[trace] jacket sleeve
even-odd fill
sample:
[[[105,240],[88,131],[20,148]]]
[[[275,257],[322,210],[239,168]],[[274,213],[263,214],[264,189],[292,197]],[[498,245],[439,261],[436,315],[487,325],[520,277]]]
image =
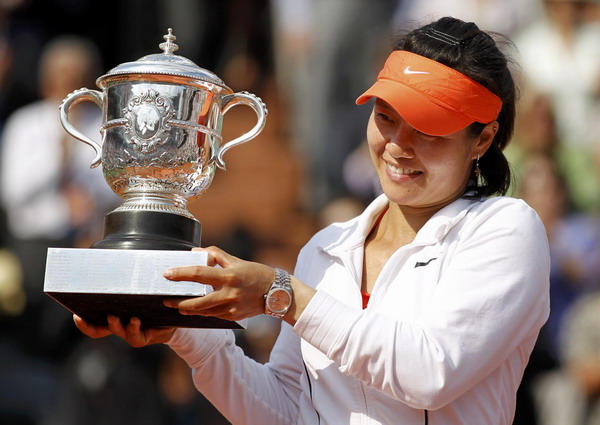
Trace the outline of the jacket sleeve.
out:
[[[509,359],[516,356],[515,371],[525,362],[541,327],[548,317],[549,255],[545,231],[537,215],[522,202],[498,203],[479,212],[461,231],[453,254],[418,320],[410,322],[402,321],[368,310],[358,310],[348,306],[323,291],[317,291],[295,326],[296,333],[338,364],[341,372],[355,377],[367,384],[415,408],[435,410],[451,402],[475,386]]]
[[[301,392],[299,383],[302,370],[299,339],[290,326],[283,322],[281,331],[268,363],[263,365],[246,356],[235,343],[234,333],[230,330],[178,329],[168,344],[192,369],[193,380],[196,387],[228,420],[237,425],[256,425],[256,418],[261,418],[261,423],[277,425],[289,425],[297,423],[298,400]]]

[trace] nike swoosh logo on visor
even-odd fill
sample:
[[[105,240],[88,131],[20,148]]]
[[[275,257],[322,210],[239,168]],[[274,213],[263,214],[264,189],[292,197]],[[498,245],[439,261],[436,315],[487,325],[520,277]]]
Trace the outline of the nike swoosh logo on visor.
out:
[[[410,69],[411,67],[412,66],[407,66],[404,70],[404,74],[410,75],[413,74],[430,74],[429,72],[421,71],[415,71]]]

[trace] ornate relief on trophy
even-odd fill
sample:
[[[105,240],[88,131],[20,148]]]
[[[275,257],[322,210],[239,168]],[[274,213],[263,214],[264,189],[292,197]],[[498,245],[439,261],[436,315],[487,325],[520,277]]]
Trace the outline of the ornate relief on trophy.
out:
[[[170,121],[175,117],[175,112],[169,99],[160,95],[158,92],[152,89],[148,89],[139,95],[131,98],[127,107],[123,111],[124,115],[127,120],[124,124],[126,129],[125,134],[127,141],[131,143],[133,148],[139,152],[147,154],[154,152],[157,147],[167,142],[169,136],[170,126]]]

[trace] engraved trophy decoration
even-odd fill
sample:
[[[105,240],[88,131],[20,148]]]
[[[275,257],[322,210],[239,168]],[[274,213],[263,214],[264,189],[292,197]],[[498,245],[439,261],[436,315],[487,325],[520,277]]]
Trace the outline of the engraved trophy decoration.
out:
[[[192,248],[200,245],[201,225],[187,209],[187,203],[199,197],[211,184],[217,167],[224,169],[223,155],[228,150],[257,136],[265,125],[267,110],[260,98],[247,92],[234,93],[213,73],[197,66],[194,62],[174,54],[178,47],[174,42],[176,38],[170,28],[159,46],[164,52],[143,57],[138,60],[119,65],[96,80],[100,91],[83,88],[68,95],[60,105],[60,120],[67,133],[92,147],[96,154],[91,167],[101,165],[107,183],[125,202],[105,217],[104,237],[89,249],[50,248],[48,252],[44,291],[68,309],[92,323],[105,324],[107,314],[118,315],[123,322],[138,316],[145,326],[172,326],[226,328],[244,327],[240,323],[209,317],[180,315],[176,310],[163,307],[162,300],[167,296],[201,296],[207,293],[206,285],[188,282],[167,282],[162,276],[162,271],[169,267],[202,263],[207,260],[204,252],[191,252]],[[69,121],[69,109],[84,100],[92,102],[102,109],[101,144],[95,142],[76,129]],[[246,133],[224,144],[221,135],[224,114],[237,104],[251,107],[257,115],[257,123]]]
[[[124,203],[105,217],[104,239],[94,244],[92,248],[188,250],[200,244],[201,225],[186,208],[187,203],[199,197],[211,184],[217,167],[224,169],[223,154],[231,148],[250,140],[259,134],[265,125],[267,110],[261,99],[247,92],[234,93],[214,74],[198,66],[186,58],[172,54],[179,48],[174,42],[176,38],[169,29],[164,42],[159,45],[164,53],[148,55],[136,61],[119,65],[96,81],[102,92],[84,88],[67,95],[60,107],[60,119],[64,128],[70,135],[91,146],[97,155],[90,166],[95,167],[101,164],[105,178],[111,189],[124,199]],[[102,139],[101,146],[74,128],[69,121],[69,107],[83,101],[92,101],[103,110]],[[256,112],[258,120],[252,129],[239,137],[224,144],[221,135],[223,115],[235,105],[248,105]]]

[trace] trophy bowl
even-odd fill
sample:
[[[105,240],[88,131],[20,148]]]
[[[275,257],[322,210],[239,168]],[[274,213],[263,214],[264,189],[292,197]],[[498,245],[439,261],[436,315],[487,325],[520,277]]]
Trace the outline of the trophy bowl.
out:
[[[97,79],[96,83],[101,91],[82,88],[68,95],[60,105],[60,119],[65,131],[75,138],[91,146],[96,151],[91,167],[102,165],[103,174],[108,184],[125,202],[105,217],[104,238],[94,244],[92,248],[187,250],[200,244],[201,224],[187,209],[188,203],[196,199],[211,185],[217,167],[225,170],[223,155],[228,149],[251,140],[261,132],[265,125],[267,110],[260,98],[248,92],[235,93],[215,74],[198,66],[189,59],[173,54],[178,48],[172,30],[168,29],[165,41],[159,45],[163,53],[145,56],[136,61],[119,65]],[[101,145],[94,141],[76,129],[69,120],[70,108],[83,101],[93,102],[102,109]],[[233,106],[244,105],[251,107],[257,115],[257,123],[245,134],[224,143],[221,134],[223,117]]]

